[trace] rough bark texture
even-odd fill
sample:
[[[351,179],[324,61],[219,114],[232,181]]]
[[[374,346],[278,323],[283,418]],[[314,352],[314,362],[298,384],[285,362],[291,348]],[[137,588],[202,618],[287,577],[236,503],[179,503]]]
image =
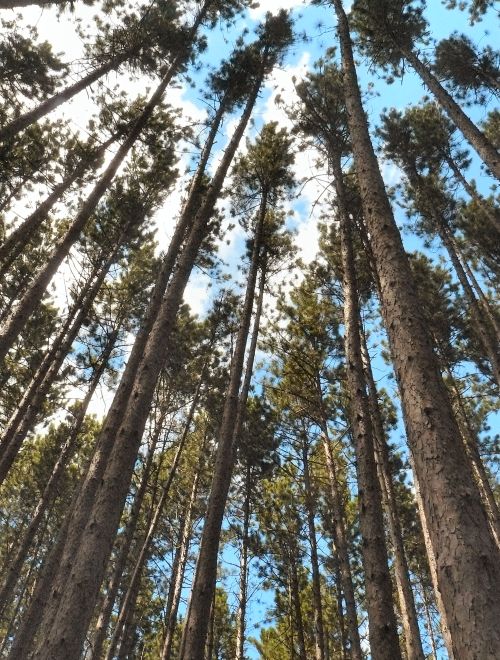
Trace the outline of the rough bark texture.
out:
[[[414,297],[415,286],[409,265],[385,190],[369,135],[357,80],[347,19],[340,0],[333,0],[339,21],[338,27],[341,47],[348,118],[365,220],[367,224],[381,288],[382,313],[389,337],[396,374],[401,394],[408,439],[414,458],[416,474],[422,490],[422,500],[437,563],[437,574],[450,629],[459,659],[492,659],[500,656],[500,599],[500,565],[497,547],[493,539],[453,413],[424,324]]]
[[[389,532],[394,554],[394,572],[400,606],[400,612],[404,633],[406,652],[408,660],[424,660],[425,656],[423,650],[414,598],[410,580],[408,567],[391,474],[389,456],[383,424],[379,406],[378,395],[371,367],[371,363],[366,344],[366,338],[362,330],[362,354],[368,389],[369,402],[374,434],[375,452],[383,501],[387,516]]]

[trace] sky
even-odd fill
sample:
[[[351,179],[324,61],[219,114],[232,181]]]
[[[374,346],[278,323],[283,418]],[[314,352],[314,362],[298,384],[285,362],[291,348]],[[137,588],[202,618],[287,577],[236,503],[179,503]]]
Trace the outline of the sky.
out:
[[[254,114],[254,123],[246,133],[252,139],[265,121],[276,121],[289,128],[291,124],[285,109],[296,101],[294,86],[335,41],[333,10],[329,7],[311,5],[295,0],[267,0],[237,19],[230,29],[220,26],[208,36],[208,47],[202,58],[204,66],[194,78],[194,88],[184,82],[168,90],[167,101],[182,110],[183,119],[195,125],[201,125],[206,115],[206,107],[203,97],[203,81],[209,69],[229,53],[240,33],[248,27],[251,31],[263,17],[266,11],[275,12],[283,8],[293,10],[297,34],[303,31],[309,36],[306,42],[300,41],[290,50],[281,66],[277,68],[267,82]],[[288,207],[293,213],[288,222],[296,230],[296,241],[301,258],[308,264],[316,256],[318,235],[317,222],[322,207],[315,202],[324,192],[326,170],[322,165],[316,166],[317,154],[307,150],[296,153],[295,170],[298,179],[310,179],[300,190],[300,199],[289,200]],[[73,11],[59,16],[55,8],[30,7],[20,12],[22,25],[36,25],[42,40],[47,39],[66,62],[76,62],[82,55],[82,42],[75,29],[76,22],[89,26],[90,35],[94,31],[93,18],[100,4],[89,7],[76,0]],[[401,109],[420,100],[427,93],[419,80],[408,68],[402,79],[388,85],[370,67],[370,63],[359,57],[359,74],[361,86],[366,90],[372,83],[377,93],[367,100],[366,107],[371,124],[376,125],[381,112],[390,107]],[[494,15],[471,27],[465,12],[447,10],[439,0],[431,0],[425,13],[430,23],[432,38],[438,40],[455,31],[469,35],[478,46],[500,44],[500,29]],[[182,189],[187,180],[185,176],[163,206],[155,215],[160,250],[166,247],[173,228],[172,220],[182,198]],[[207,288],[210,282],[208,275],[196,271],[187,288],[185,298],[194,312],[204,315],[210,303]],[[84,131],[93,108],[88,96],[83,93],[58,111],[60,116],[68,119],[75,130]],[[244,235],[238,224],[227,236],[230,244],[221,244],[220,256],[227,265],[227,271],[236,277]],[[106,81],[108,88],[117,85],[132,97],[151,85],[151,81],[141,80],[130,81],[127,76],[111,74]],[[62,269],[55,282],[59,302],[63,307],[72,270],[68,262]],[[487,193],[492,182],[483,172],[472,151],[473,161],[468,175],[476,180],[480,190]],[[393,164],[381,161],[382,172],[388,186],[398,183],[401,174]],[[93,402],[93,412],[102,414],[110,400],[111,392],[100,389]],[[388,377],[391,370],[379,359],[375,364],[375,371],[379,384],[391,387]],[[271,598],[266,595],[263,604],[250,607],[250,627],[259,622]],[[489,107],[471,107],[466,110],[476,122],[486,117]],[[235,127],[236,119],[232,118],[226,124],[218,142],[221,148]],[[405,231],[404,240],[408,250],[422,247],[420,242]],[[192,147],[185,145],[189,153],[181,153],[181,171],[190,165]],[[396,208],[398,222],[403,222],[403,210]],[[3,12],[2,17],[8,19],[14,16],[14,12]],[[436,246],[431,249],[436,259],[440,251]],[[259,656],[248,648],[249,658]],[[217,154],[210,165],[213,169],[217,163]],[[72,77],[78,79],[78,65]],[[241,151],[246,148],[243,140]]]

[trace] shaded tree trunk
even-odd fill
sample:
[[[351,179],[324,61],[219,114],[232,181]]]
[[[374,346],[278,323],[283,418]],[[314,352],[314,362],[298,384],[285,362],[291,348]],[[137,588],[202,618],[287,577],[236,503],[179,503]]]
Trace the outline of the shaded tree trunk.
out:
[[[250,515],[251,474],[251,467],[249,462],[246,467],[245,486],[245,490],[243,508],[243,525],[241,541],[240,564],[239,593],[239,597],[236,625],[237,629],[236,634],[236,643],[235,660],[244,660],[244,651],[247,601],[248,560],[248,542]]]
[[[361,649],[361,644],[359,635],[355,596],[348,550],[348,542],[345,524],[343,500],[334,459],[326,419],[324,415],[321,427],[322,433],[322,439],[325,456],[330,489],[332,508],[333,526],[335,533],[335,541],[340,573],[341,582],[346,608],[346,617],[348,635],[350,643],[350,652],[353,660],[362,660],[363,656]]]
[[[180,461],[188,436],[189,432],[199,401],[206,368],[206,363],[201,373],[195,394],[193,398],[179,443],[166,481],[162,489],[162,493],[156,507],[150,524],[136,560],[132,576],[122,603],[111,641],[106,656],[106,660],[112,660],[120,639],[119,657],[126,657],[131,648],[125,649],[124,640],[128,639],[130,644],[131,636],[124,632],[125,624],[132,621],[139,592],[142,573],[148,557],[151,544],[155,534],[173,481],[176,475]]]
[[[179,544],[175,552],[168,598],[166,606],[166,626],[165,638],[163,646],[161,660],[171,660],[172,646],[177,620],[177,616],[187,561],[190,541],[192,534],[192,527],[196,500],[204,455],[204,444],[200,456],[192,487],[186,512],[181,524],[179,532]]]
[[[333,163],[339,212],[344,302],[344,340],[350,415],[356,457],[360,526],[362,541],[362,553],[365,578],[366,603],[368,612],[370,649],[373,660],[384,660],[388,656],[395,659],[401,658],[401,654],[392,597],[392,585],[388,565],[381,496],[375,460],[373,432],[366,389],[361,351],[358,295],[350,221],[347,210],[340,163]]]

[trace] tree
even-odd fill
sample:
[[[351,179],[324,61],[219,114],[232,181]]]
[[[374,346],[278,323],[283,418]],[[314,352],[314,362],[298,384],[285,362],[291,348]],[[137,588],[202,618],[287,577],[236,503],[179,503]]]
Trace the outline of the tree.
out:
[[[495,148],[442,86],[433,74],[429,65],[421,59],[415,49],[415,42],[426,38],[427,24],[423,15],[423,3],[418,0],[390,0],[378,3],[371,0],[357,0],[353,5],[353,27],[357,32],[361,49],[379,65],[398,76],[401,70],[401,62],[406,59],[436,98],[438,102],[477,152],[495,177],[500,179],[500,169],[498,152]]]
[[[456,421],[446,393],[423,321],[414,303],[412,276],[374,154],[362,105],[352,51],[348,19],[340,1],[334,1],[337,16],[348,120],[366,224],[371,236],[371,242],[380,288],[381,305],[402,398],[406,428],[434,552],[439,558],[437,571],[451,632],[459,653],[465,657],[494,654],[500,643],[492,617],[493,597],[497,576],[496,550],[472,475]],[[443,538],[451,517],[461,533],[458,544],[452,548]],[[473,596],[475,605],[457,602],[458,595],[465,593],[463,579],[466,572],[471,582],[466,591],[468,598]],[[484,583],[484,565],[480,568],[477,562],[479,545],[483,560],[489,564],[488,575]],[[465,609],[468,613],[467,620],[462,620]]]

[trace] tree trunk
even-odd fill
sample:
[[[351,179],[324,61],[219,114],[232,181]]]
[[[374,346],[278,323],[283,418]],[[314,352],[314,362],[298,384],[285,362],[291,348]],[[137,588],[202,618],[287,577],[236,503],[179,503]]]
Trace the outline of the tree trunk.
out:
[[[414,484],[415,494],[426,552],[427,556],[429,569],[438,611],[440,616],[440,624],[444,642],[448,653],[449,660],[458,660],[454,650],[454,643],[447,620],[447,614],[444,605],[438,581],[437,562],[431,542],[428,526],[423,505],[419,483],[415,475],[415,470],[413,466],[413,459],[410,451],[409,460],[414,477]]]
[[[392,480],[387,443],[379,406],[378,394],[373,376],[370,359],[366,343],[366,337],[361,327],[362,342],[361,347],[368,390],[369,402],[374,434],[375,450],[382,496],[387,515],[389,532],[394,554],[394,571],[400,606],[400,611],[404,634],[407,660],[425,660],[418,622],[418,617],[411,585],[402,532]]]
[[[235,656],[235,660],[244,660],[245,627],[246,623],[247,590],[248,570],[248,542],[250,515],[251,474],[251,466],[248,462],[246,467],[245,490],[243,508],[243,527],[241,541],[240,566],[239,591],[239,600],[237,614],[236,649]]]
[[[72,247],[78,239],[100,200],[106,192],[117,171],[152,115],[156,107],[161,101],[164,93],[173,78],[177,73],[184,59],[184,55],[178,55],[167,71],[139,117],[132,127],[127,137],[120,146],[110,163],[86,200],[67,231],[56,244],[46,264],[36,276],[24,295],[0,329],[0,362],[3,360],[31,315],[40,303],[48,285]]]
[[[235,348],[232,359],[229,384],[226,393],[223,415],[218,437],[218,444],[213,477],[196,569],[187,617],[182,639],[180,658],[186,660],[197,657],[201,657],[205,643],[207,632],[206,614],[215,588],[217,561],[221,527],[234,464],[234,442],[238,413],[242,416],[246,402],[239,395],[247,340],[249,332],[254,301],[264,223],[267,206],[267,195],[262,195],[254,235],[251,262],[247,278],[245,298]],[[246,373],[249,386],[253,364],[248,363]]]
[[[240,121],[209,188],[178,263],[176,274],[169,287],[149,337],[130,395],[125,404],[126,414],[113,405],[115,418],[122,421],[118,433],[107,437],[100,449],[107,460],[102,462],[97,455],[89,474],[89,487],[81,499],[89,501],[81,512],[77,512],[62,566],[62,575],[66,566],[72,566],[72,579],[67,582],[54,622],[52,631],[45,630],[42,638],[48,642],[37,657],[47,660],[61,660],[78,653],[91,615],[95,599],[111,549],[113,539],[123,506],[159,371],[169,348],[169,341],[184,290],[206,232],[209,220],[234,154],[250,117],[260,87],[260,83],[253,91]],[[89,521],[82,535],[82,521]],[[98,483],[94,482],[96,474],[100,476]]]
[[[468,181],[452,157],[448,155],[445,155],[445,160],[452,172],[456,180],[460,183],[471,199],[476,202],[489,220],[492,227],[496,233],[500,232],[500,218],[488,205],[484,203],[484,199],[480,196],[474,187]]]
[[[347,210],[340,163],[334,162],[334,172],[339,213],[343,278],[344,308],[344,340],[350,415],[356,460],[359,508],[360,529],[362,540],[362,553],[365,578],[366,604],[368,613],[370,649],[374,660],[384,660],[388,657],[396,659],[401,657],[396,619],[393,606],[392,589],[385,538],[381,494],[377,476],[374,449],[374,442],[361,353],[358,295],[350,221]]]
[[[289,557],[289,569],[290,573],[289,577],[290,581],[291,597],[293,608],[293,612],[295,623],[297,635],[299,655],[299,660],[307,660],[304,630],[302,612],[300,598],[300,592],[298,575],[297,570],[297,562],[296,557],[291,554],[292,549],[288,547]]]
[[[500,155],[493,145],[462,110],[452,97],[442,86],[430,70],[411,49],[406,49],[398,44],[401,54],[405,57],[448,115],[496,178],[500,180]]]
[[[0,269],[0,279],[4,276],[13,262],[23,251],[46,218],[53,207],[63,196],[66,191],[89,169],[98,163],[108,149],[118,138],[120,134],[116,134],[94,149],[90,156],[83,159],[53,190],[48,196],[28,217],[24,222],[14,229],[0,246],[0,261],[2,265]]]
[[[321,423],[322,438],[331,495],[333,522],[336,540],[336,547],[339,565],[341,582],[346,608],[346,616],[348,635],[350,643],[350,652],[353,660],[362,660],[363,656],[361,649],[361,644],[359,635],[355,596],[348,550],[348,542],[345,524],[343,500],[332,450],[325,416]]]
[[[315,522],[315,511],[310,479],[308,453],[307,439],[304,435],[302,450],[303,476],[304,493],[308,530],[309,542],[311,553],[312,586],[314,621],[315,643],[315,654],[316,660],[326,660],[325,643],[325,637],[324,633],[321,588],[321,578],[319,568]]]
[[[0,129],[0,141],[4,141],[8,140],[54,110],[65,102],[69,100],[108,73],[116,69],[132,55],[129,51],[116,56],[107,62],[101,65],[75,83],[58,92],[51,97],[42,102],[36,107],[12,120]],[[0,7],[5,6],[4,3],[17,2],[17,0],[0,0]],[[11,6],[24,6],[14,4]],[[31,4],[27,2],[24,4]]]
[[[126,525],[117,554],[111,577],[108,584],[106,595],[101,606],[95,629],[92,647],[92,660],[101,660],[104,643],[106,639],[109,623],[123,573],[126,565],[142,506],[153,464],[154,454],[162,430],[166,412],[166,407],[161,414],[148,449],[145,465],[139,487],[135,495],[129,518]]]
[[[188,554],[190,540],[192,535],[192,526],[200,476],[204,457],[204,445],[200,454],[196,472],[194,478],[188,505],[186,512],[179,531],[179,545],[176,550],[172,570],[171,580],[166,608],[166,626],[165,638],[162,653],[161,660],[171,660],[172,645],[177,621],[177,615],[181,594]]]
[[[0,591],[0,616],[6,607],[14,589],[24,562],[43,517],[57,494],[59,481],[75,449],[78,436],[84,421],[88,406],[106,368],[111,354],[114,348],[118,334],[117,329],[110,335],[98,365],[95,369],[86,395],[78,409],[69,432],[68,437],[61,449],[61,453],[55,464],[50,477],[38,502],[31,519],[17,550],[14,557],[5,571],[6,577]]]
[[[0,445],[0,485],[4,480],[15,459],[24,440],[36,423],[39,413],[52,386],[56,380],[60,369],[71,348],[111,266],[114,262],[120,249],[130,232],[130,225],[114,243],[113,251],[104,262],[95,267],[70,311],[68,318],[36,372],[17,409],[9,421],[5,430],[2,435]]]
[[[126,621],[131,619],[136,606],[136,602],[139,592],[142,573],[148,557],[150,547],[174,479],[176,475],[180,461],[188,436],[189,432],[199,401],[207,365],[205,364],[201,372],[197,388],[190,407],[181,438],[160,497],[138,556],[135,565],[125,596],[122,602],[118,618],[116,622],[112,638],[109,645],[105,660],[112,660],[119,641],[126,639],[128,635],[122,634]],[[119,657],[126,657],[120,645]]]
[[[364,212],[381,287],[382,312],[389,337],[396,374],[400,388],[408,438],[414,458],[417,478],[422,488],[422,500],[437,563],[437,573],[450,628],[460,660],[467,660],[480,657],[486,659],[500,656],[500,601],[497,596],[500,589],[500,564],[498,554],[460,436],[459,430],[445,389],[425,326],[414,297],[415,287],[410,268],[392,212],[370,139],[358,85],[347,18],[340,0],[333,0],[339,21],[338,25],[342,56],[348,119]]]
[[[463,426],[463,437],[467,452],[471,462],[474,474],[486,508],[493,534],[500,549],[500,511],[479,451],[477,436],[470,422],[469,417],[465,408],[462,396],[457,386],[456,380],[448,365],[446,369],[453,393],[456,404]]]

